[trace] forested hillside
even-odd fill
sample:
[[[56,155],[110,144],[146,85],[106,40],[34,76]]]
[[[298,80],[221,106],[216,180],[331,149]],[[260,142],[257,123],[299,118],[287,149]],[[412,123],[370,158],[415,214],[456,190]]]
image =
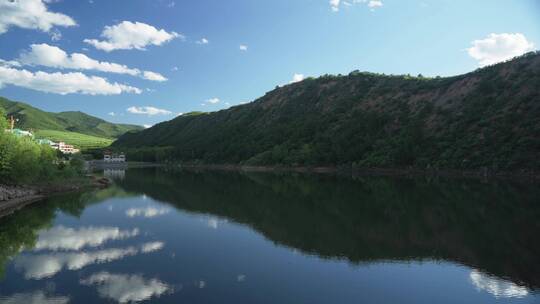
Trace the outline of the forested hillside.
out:
[[[254,102],[213,113],[197,113],[185,115],[137,133],[127,133],[113,143],[113,147],[128,151],[132,159],[158,160],[173,159],[181,161],[221,164],[274,165],[355,165],[361,167],[404,167],[470,169],[486,167],[496,170],[540,169],[540,54],[530,53],[511,61],[484,68],[464,75],[444,78],[427,78],[420,76],[392,76],[354,71],[346,76],[324,76],[277,88]]]
[[[106,121],[81,112],[62,112],[58,113],[46,112],[31,106],[25,103],[12,101],[5,98],[0,97],[0,107],[4,108],[8,115],[12,115],[19,120],[17,123],[17,127],[22,129],[65,131],[105,138],[116,138],[129,131],[143,129],[141,126],[111,123]]]

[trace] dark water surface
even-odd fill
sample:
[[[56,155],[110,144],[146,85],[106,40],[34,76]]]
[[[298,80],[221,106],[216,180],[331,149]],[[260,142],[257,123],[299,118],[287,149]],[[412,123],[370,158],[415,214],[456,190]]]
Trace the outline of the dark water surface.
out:
[[[497,182],[485,183],[474,180],[440,180],[385,178],[363,178],[355,179],[321,175],[316,176],[210,172],[183,172],[169,173],[156,169],[133,169],[125,172],[108,171],[104,174],[115,177],[116,185],[108,189],[88,193],[59,196],[26,208],[9,217],[0,219],[0,303],[129,303],[138,302],[185,303],[540,303],[540,191],[538,186]]]

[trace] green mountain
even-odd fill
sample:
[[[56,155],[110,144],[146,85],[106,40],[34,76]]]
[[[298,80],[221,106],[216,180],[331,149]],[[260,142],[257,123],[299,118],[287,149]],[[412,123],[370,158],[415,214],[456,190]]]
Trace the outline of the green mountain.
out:
[[[116,138],[127,132],[135,130],[142,130],[143,128],[135,125],[117,124],[111,123],[106,121],[81,112],[77,112],[73,111],[56,113],[46,112],[33,107],[25,103],[12,101],[5,98],[0,97],[0,107],[4,108],[8,115],[12,115],[19,120],[16,127],[23,129],[43,130],[66,131],[72,132],[104,138]]]
[[[380,167],[397,168],[402,167],[470,169],[486,167],[496,170],[540,169],[540,53],[530,53],[511,61],[491,66],[461,76],[428,78],[420,76],[392,76],[354,71],[346,76],[324,76],[277,88],[251,103],[212,113],[181,116],[137,133],[128,133],[120,137],[112,146],[128,151],[130,159],[172,159],[220,164],[275,165],[355,165],[361,167]]]

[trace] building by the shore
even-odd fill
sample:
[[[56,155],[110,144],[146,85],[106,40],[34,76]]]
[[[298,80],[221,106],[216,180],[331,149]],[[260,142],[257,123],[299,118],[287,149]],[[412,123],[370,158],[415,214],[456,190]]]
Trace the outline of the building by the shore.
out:
[[[126,162],[126,158],[124,153],[114,153],[110,151],[105,151],[103,161],[106,162],[121,163]]]

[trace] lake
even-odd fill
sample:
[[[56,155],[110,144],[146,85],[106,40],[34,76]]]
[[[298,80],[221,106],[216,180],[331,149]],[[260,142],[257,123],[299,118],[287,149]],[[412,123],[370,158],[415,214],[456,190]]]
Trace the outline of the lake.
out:
[[[54,197],[25,208],[8,217],[0,219],[0,303],[309,303],[540,303],[540,189],[538,185],[491,181],[446,179],[366,177],[351,178],[328,175],[180,171],[170,172],[155,168],[107,171],[103,172],[116,183],[107,189]]]

